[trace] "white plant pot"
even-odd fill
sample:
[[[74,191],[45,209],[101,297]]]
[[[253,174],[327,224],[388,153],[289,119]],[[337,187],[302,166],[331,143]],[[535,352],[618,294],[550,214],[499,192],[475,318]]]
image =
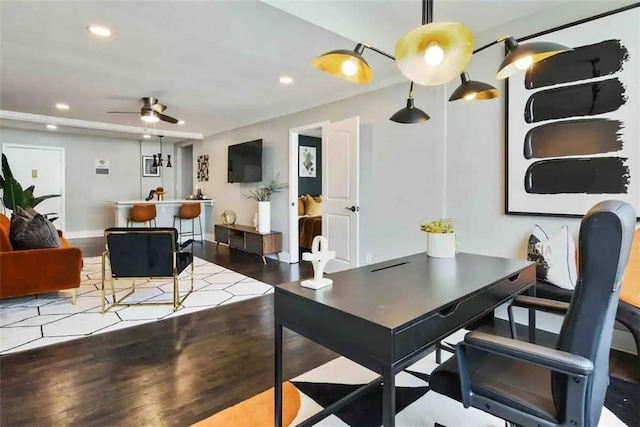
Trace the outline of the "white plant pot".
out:
[[[438,258],[453,258],[456,254],[456,242],[455,233],[448,233],[444,234],[436,233],[431,233],[427,232],[427,252],[428,256]]]
[[[270,226],[270,213],[271,211],[270,206],[270,202],[258,202],[258,233],[268,233],[271,231]]]

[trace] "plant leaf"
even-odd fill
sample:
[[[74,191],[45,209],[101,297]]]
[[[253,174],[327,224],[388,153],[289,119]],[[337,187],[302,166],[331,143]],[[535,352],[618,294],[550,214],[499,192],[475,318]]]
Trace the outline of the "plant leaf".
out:
[[[61,196],[59,195],[46,195],[44,196],[40,196],[32,199],[29,207],[31,207],[33,208],[45,200],[52,198],[59,197]]]

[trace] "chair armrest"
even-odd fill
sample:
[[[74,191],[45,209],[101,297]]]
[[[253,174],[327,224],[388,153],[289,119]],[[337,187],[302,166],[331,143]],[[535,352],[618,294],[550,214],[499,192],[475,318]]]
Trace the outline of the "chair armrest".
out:
[[[581,356],[566,352],[526,342],[480,332],[471,332],[466,335],[463,344],[491,353],[520,360],[544,367],[554,371],[570,375],[578,375],[585,376],[591,374],[594,368],[593,363],[589,360]]]
[[[181,251],[188,246],[193,244],[193,239],[190,239],[185,242],[181,243],[178,250]]]
[[[556,314],[566,314],[569,308],[569,303],[561,301],[540,298],[520,295],[514,298],[510,305],[513,306],[553,313]]]

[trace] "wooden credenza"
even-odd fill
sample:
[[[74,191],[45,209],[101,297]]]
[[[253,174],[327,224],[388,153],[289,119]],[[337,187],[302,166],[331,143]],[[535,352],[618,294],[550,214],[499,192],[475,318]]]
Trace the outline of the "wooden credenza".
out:
[[[231,248],[237,249],[262,256],[263,261],[266,265],[265,255],[276,254],[278,261],[280,260],[279,254],[282,250],[282,233],[274,231],[267,233],[260,233],[251,226],[215,224],[215,232],[216,248],[222,243],[227,245]]]

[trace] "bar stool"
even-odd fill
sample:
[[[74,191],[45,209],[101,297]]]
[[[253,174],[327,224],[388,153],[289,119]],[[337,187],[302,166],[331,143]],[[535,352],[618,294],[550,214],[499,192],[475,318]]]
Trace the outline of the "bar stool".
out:
[[[173,226],[175,228],[176,219],[179,220],[179,236],[190,236],[195,237],[195,218],[198,218],[200,227],[200,238],[199,243],[203,243],[203,233],[200,214],[201,214],[201,203],[184,203],[180,205],[180,209],[177,215],[174,215]],[[191,219],[192,223],[192,232],[182,232],[181,224],[183,219]]]
[[[134,204],[131,209],[129,216],[127,219],[127,228],[138,222],[144,223],[151,227],[151,220],[156,228],[156,208],[155,204]]]

